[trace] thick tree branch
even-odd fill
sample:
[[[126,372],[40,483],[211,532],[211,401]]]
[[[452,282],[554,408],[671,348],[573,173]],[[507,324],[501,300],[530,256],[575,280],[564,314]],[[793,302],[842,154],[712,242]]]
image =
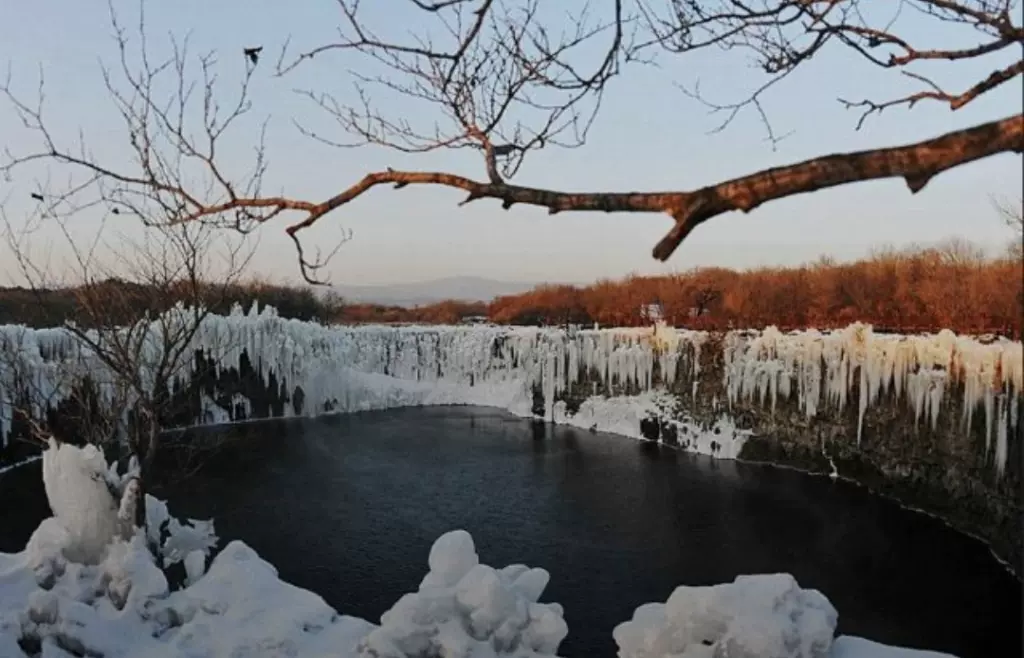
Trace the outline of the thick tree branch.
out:
[[[767,170],[712,186],[684,195],[686,199],[679,212],[673,213],[677,225],[654,247],[653,256],[660,260],[665,261],[695,227],[713,217],[731,210],[750,211],[765,202],[854,182],[896,177],[903,178],[912,193],[917,193],[937,174],[971,162],[1004,152],[1024,153],[1024,113],[946,134],[924,141],[901,146],[825,156],[786,166]]]
[[[305,218],[286,229],[298,246],[297,232],[311,226],[324,216],[380,185],[392,184],[396,190],[412,185],[433,185],[459,189],[469,193],[461,205],[480,199],[500,199],[504,210],[518,204],[547,208],[550,214],[569,211],[634,212],[666,213],[676,221],[675,227],[654,247],[653,256],[664,262],[694,228],[709,219],[732,210],[747,212],[769,201],[849,183],[893,177],[903,178],[912,193],[920,191],[937,174],[967,163],[1005,152],[1024,152],[1024,113],[916,143],[895,147],[824,156],[794,164],[762,171],[688,192],[571,193],[496,182],[481,182],[454,174],[439,172],[407,172],[390,170],[368,174],[353,186],[318,204],[285,198],[239,199],[208,209],[209,213],[219,213],[234,208],[274,208],[274,214],[286,210],[296,210],[308,213]]]

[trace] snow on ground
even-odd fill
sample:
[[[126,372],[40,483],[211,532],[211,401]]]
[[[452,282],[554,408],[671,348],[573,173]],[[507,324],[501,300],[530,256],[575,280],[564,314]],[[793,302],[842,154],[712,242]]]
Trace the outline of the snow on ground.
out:
[[[738,576],[733,583],[706,587],[678,587],[665,604],[650,603],[637,608],[632,620],[619,625],[613,632],[622,658],[661,658],[667,656],[685,656],[689,658],[781,658],[785,656],[798,656],[802,658],[827,658],[838,619],[838,612],[821,593],[815,590],[802,590],[790,574]]]
[[[561,605],[538,601],[549,580],[548,571],[515,563],[499,570],[480,563],[471,536],[465,530],[456,530],[441,536],[431,549],[428,561],[430,571],[421,582],[417,592],[404,595],[381,619],[381,625],[368,633],[358,646],[358,655],[394,658],[422,656],[490,658],[501,655],[511,658],[532,658],[553,657],[568,632]]]
[[[583,401],[574,413],[569,413],[564,402],[555,403],[552,418],[554,422],[597,431],[607,432],[638,439],[645,439],[641,431],[642,421],[653,419],[675,429],[679,445],[685,450],[700,454],[732,459],[737,458],[750,431],[737,428],[730,417],[722,416],[710,427],[704,427],[695,422],[677,419],[679,402],[675,397],[665,391],[651,390],[632,396],[593,396]]]
[[[553,658],[569,631],[560,604],[538,601],[551,577],[546,570],[515,564],[496,569],[481,563],[470,535],[461,529],[444,534],[434,544],[427,559],[428,571],[415,592],[402,596],[377,624],[337,613],[317,595],[279,580],[276,569],[241,541],[231,541],[203,570],[215,538],[211,522],[176,521],[163,501],[147,502],[152,532],[132,532],[120,522],[131,490],[133,472],[118,474],[95,448],[51,444],[43,456],[44,483],[54,516],[43,521],[20,554],[0,554],[0,658],[283,658]],[[733,583],[709,587],[678,587],[666,603],[647,603],[613,631],[620,658],[953,658],[944,654],[898,649],[851,637],[832,638],[838,614],[822,593],[801,588],[789,574],[739,576]],[[158,563],[185,560],[188,585],[173,591]]]

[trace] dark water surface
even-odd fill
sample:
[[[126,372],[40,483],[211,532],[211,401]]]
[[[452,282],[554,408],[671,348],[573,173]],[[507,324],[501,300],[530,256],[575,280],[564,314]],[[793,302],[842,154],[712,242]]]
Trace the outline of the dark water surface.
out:
[[[437,407],[362,413],[308,421],[270,422],[232,429],[249,435],[243,448],[167,491],[173,514],[214,519],[222,540],[242,539],[278,568],[282,578],[321,594],[335,609],[374,621],[425,575],[429,546],[443,532],[462,527],[472,534],[482,561],[497,568],[515,562],[547,568],[553,576],[542,600],[563,603],[570,632],[559,653],[567,657],[615,656],[611,630],[643,602],[664,601],[677,585],[706,585],[731,581],[738,573],[791,572],[802,586],[822,590],[839,611],[840,631],[892,644],[951,652],[963,658],[991,658],[1021,656],[1021,584],[996,563],[984,545],[854,486],[789,471],[707,459],[615,436],[556,426],[537,426],[499,411],[479,408]],[[46,511],[36,466],[0,478],[0,551],[18,550]]]

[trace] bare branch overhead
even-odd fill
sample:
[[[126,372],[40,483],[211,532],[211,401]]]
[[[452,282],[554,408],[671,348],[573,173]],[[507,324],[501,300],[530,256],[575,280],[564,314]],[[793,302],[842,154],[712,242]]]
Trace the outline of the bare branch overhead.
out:
[[[137,30],[139,49],[129,48],[128,34],[111,11],[120,61],[103,75],[107,93],[116,101],[133,160],[101,162],[85,146],[60,144],[48,126],[39,87],[39,102],[27,102],[3,87],[24,125],[40,139],[38,151],[9,155],[0,168],[8,176],[31,162],[51,162],[83,173],[73,186],[38,200],[52,213],[88,207],[82,199],[164,224],[197,221],[244,232],[284,214],[292,219],[286,230],[297,248],[302,275],[311,282],[326,258],[309,254],[300,239],[302,231],[373,187],[431,184],[461,189],[473,199],[496,198],[506,209],[516,204],[542,206],[550,211],[661,212],[674,218],[675,226],[653,251],[656,258],[667,259],[686,235],[707,219],[732,210],[748,211],[769,200],[864,180],[901,176],[914,193],[940,172],[999,153],[1022,152],[1024,115],[1016,114],[910,145],[828,156],[763,171],[692,191],[575,193],[521,186],[512,182],[527,160],[546,148],[584,146],[606,93],[614,91],[614,79],[656,58],[677,57],[708,48],[752,56],[764,78],[734,101],[712,101],[698,87],[682,89],[722,115],[721,130],[747,108],[758,113],[772,142],[779,140],[764,102],[795,71],[829,51],[891,73],[890,84],[874,97],[837,100],[836,108],[857,108],[851,129],[887,108],[939,102],[954,111],[1022,77],[1024,33],[1016,0],[898,0],[881,4],[852,0],[608,0],[604,2],[507,0],[336,0],[338,33],[333,41],[282,48],[275,76],[284,79],[313,60],[328,60],[333,71],[346,71],[350,86],[306,88],[298,92],[338,130],[315,128],[307,115],[290,117],[301,134],[340,148],[375,146],[421,156],[466,148],[481,155],[475,175],[441,171],[379,171],[316,199],[265,193],[266,155],[260,130],[248,172],[228,171],[221,156],[224,134],[251,118],[250,83],[258,70],[259,46],[238,44],[248,62],[238,87],[226,91],[216,78],[213,54],[191,54],[187,40],[173,41],[167,58],[152,58],[142,19]],[[977,73],[981,66],[985,73],[965,82],[964,69]]]
[[[766,80],[737,101],[728,103],[712,102],[695,89],[688,92],[725,117],[719,129],[728,125],[742,109],[753,108],[759,113],[772,139],[776,139],[761,103],[765,93],[825,50],[837,49],[874,66],[901,74],[901,80],[916,80],[921,90],[900,97],[839,101],[849,107],[863,108],[856,127],[862,126],[867,116],[900,104],[910,107],[922,100],[940,101],[955,110],[1024,73],[1021,47],[1024,43],[1024,28],[1013,11],[1017,0],[899,0],[883,3],[871,3],[860,0],[760,0],[751,4],[729,0],[638,0],[647,38],[636,46],[638,50],[658,49],[683,54],[710,47],[749,54]],[[976,69],[979,61],[985,61],[991,73],[960,90],[911,68],[917,63],[942,61],[950,78],[959,78],[958,64],[969,63]],[[930,41],[932,33],[951,42]],[[894,80],[887,87],[901,84]]]
[[[320,45],[287,59],[283,51],[278,69],[281,76],[314,57],[334,51],[351,54],[356,104],[320,89],[303,90],[303,94],[337,121],[345,136],[344,140],[318,134],[299,122],[300,129],[309,136],[337,146],[380,145],[408,153],[467,148],[479,149],[489,180],[495,183],[514,177],[528,153],[552,146],[571,148],[584,144],[608,81],[619,72],[627,23],[621,0],[606,3],[604,15],[583,3],[548,4],[537,0],[458,0],[430,3],[414,0],[397,3],[406,10],[406,20],[398,30],[390,18],[374,25],[366,16],[368,6],[357,0],[339,0],[341,26],[338,41]],[[406,34],[413,25],[413,36],[393,38],[380,30]]]

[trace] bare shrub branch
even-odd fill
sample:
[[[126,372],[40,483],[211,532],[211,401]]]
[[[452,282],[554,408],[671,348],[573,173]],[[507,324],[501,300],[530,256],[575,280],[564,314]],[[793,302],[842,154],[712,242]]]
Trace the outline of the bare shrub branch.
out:
[[[104,223],[92,240],[83,240],[72,224],[82,211],[72,206],[72,198],[62,198],[60,211],[14,220],[0,207],[8,246],[30,288],[43,304],[44,294],[58,288],[70,288],[75,305],[54,340],[59,354],[44,355],[37,352],[47,346],[30,346],[36,361],[28,364],[36,377],[21,377],[9,366],[27,353],[8,345],[0,353],[11,357],[0,362],[0,370],[12,373],[0,386],[21,395],[12,405],[24,419],[55,421],[68,426],[75,438],[99,445],[122,446],[137,460],[140,500],[149,481],[167,419],[181,413],[174,396],[175,388],[190,380],[195,363],[196,338],[212,308],[224,303],[253,254],[247,235],[224,234],[213,225],[200,222],[130,222],[141,238],[118,232],[107,242],[111,222]],[[63,271],[53,272],[39,266],[32,257],[31,245],[45,232],[56,233],[71,256],[62,260]],[[136,197],[139,209],[159,206],[161,191],[153,189],[149,198]],[[137,504],[136,525],[145,526],[145,505]],[[48,431],[66,440],[50,421]],[[44,418],[42,406],[60,418]],[[51,400],[62,402],[56,410]],[[43,197],[54,197],[43,188]]]
[[[134,217],[151,226],[166,226],[200,220],[207,225],[247,233],[288,209],[271,201],[259,203],[268,166],[265,144],[267,124],[251,117],[250,87],[256,66],[249,66],[235,88],[227,93],[217,75],[218,61],[214,53],[193,54],[188,37],[168,40],[166,57],[154,57],[145,22],[144,3],[140,3],[139,22],[133,31],[125,27],[111,4],[110,15],[118,56],[113,66],[102,66],[102,82],[120,120],[128,158],[98,158],[83,136],[74,144],[58,138],[48,119],[44,81],[41,72],[36,97],[31,103],[14,91],[10,74],[0,88],[25,129],[37,138],[38,149],[18,154],[6,149],[0,162],[0,172],[8,178],[35,163],[65,165],[78,175],[59,189],[49,180],[35,186],[48,192],[32,194],[40,203],[40,216],[66,218],[89,209],[102,209],[118,215]],[[230,133],[242,131],[245,125],[257,135],[245,172],[232,174],[222,168],[219,151]],[[304,275],[310,278],[326,259],[308,259],[296,239]]]

